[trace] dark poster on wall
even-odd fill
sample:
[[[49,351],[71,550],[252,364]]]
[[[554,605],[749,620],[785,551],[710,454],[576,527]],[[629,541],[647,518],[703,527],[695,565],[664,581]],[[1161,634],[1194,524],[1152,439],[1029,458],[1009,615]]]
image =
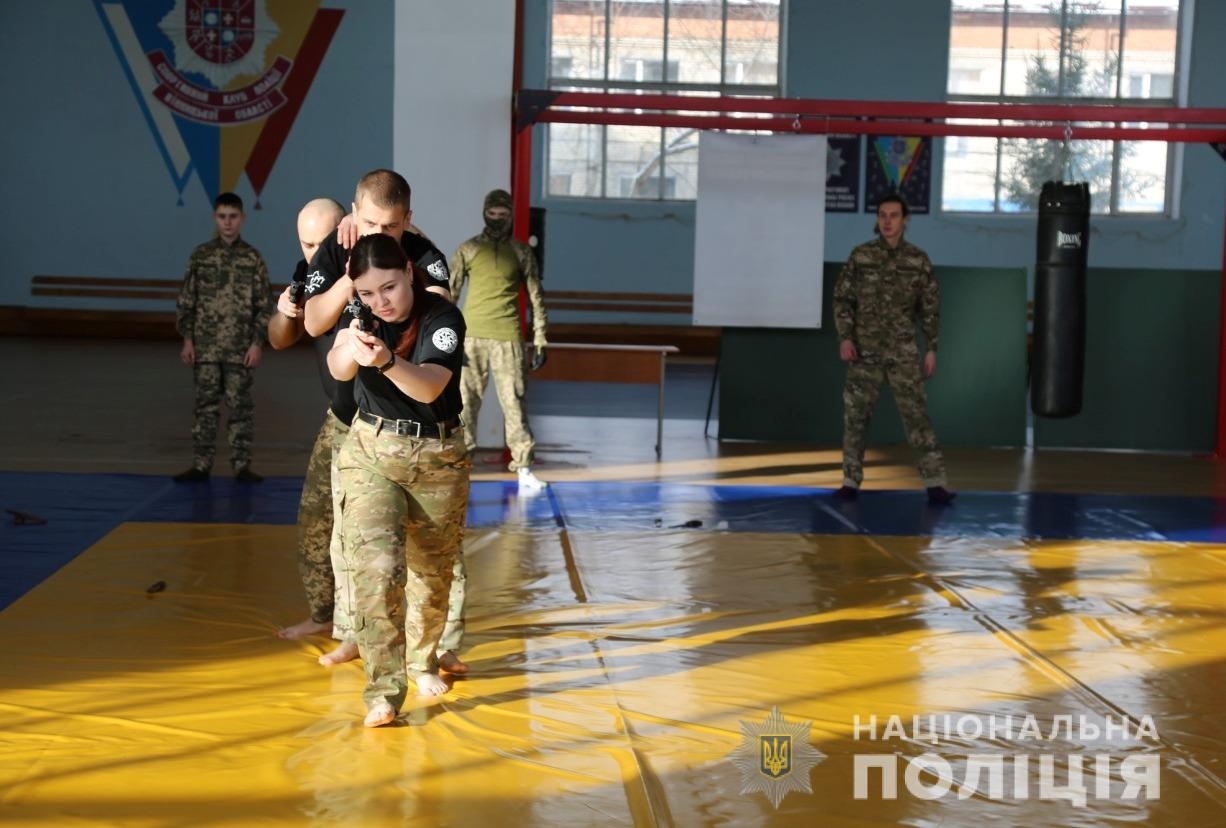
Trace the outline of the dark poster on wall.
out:
[[[897,192],[906,202],[912,213],[925,214],[930,211],[932,141],[930,137],[884,136],[868,136],[864,212],[875,214],[877,203],[886,196]]]
[[[860,173],[861,137],[857,135],[829,135],[827,139],[826,174],[826,202],[825,209],[827,213],[855,213],[858,209]]]

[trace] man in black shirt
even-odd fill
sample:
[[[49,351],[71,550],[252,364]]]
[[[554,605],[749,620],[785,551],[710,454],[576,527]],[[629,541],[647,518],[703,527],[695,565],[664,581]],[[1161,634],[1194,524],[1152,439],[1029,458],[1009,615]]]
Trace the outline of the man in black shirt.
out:
[[[306,473],[297,517],[298,565],[309,607],[309,618],[279,631],[278,637],[292,640],[315,634],[331,634],[335,594],[335,583],[329,551],[334,522],[331,471],[333,457],[348,429],[354,413],[351,400],[337,399],[336,383],[327,367],[327,353],[331,346],[330,338],[318,338],[313,341],[325,395],[331,403],[312,449]],[[306,204],[298,215],[297,230],[304,259],[299,261],[293,282],[305,283],[308,261],[323,242],[332,236],[344,213],[340,203],[321,197]],[[287,348],[299,340],[304,333],[303,310],[291,297],[292,284],[279,296],[276,313],[269,321],[268,340],[275,349]]]
[[[430,279],[427,289],[449,299],[449,273],[445,256],[425,237],[409,232],[411,189],[405,179],[393,171],[380,169],[367,174],[358,182],[352,207],[353,224],[359,237],[375,233],[381,233],[400,240],[408,259]],[[322,336],[334,332],[344,310],[353,297],[353,283],[347,274],[348,250],[336,236],[329,236],[311,260],[307,276],[305,326],[311,336]]]
[[[427,279],[426,290],[450,300],[449,285],[450,276],[445,255],[422,235],[408,231],[412,215],[410,186],[403,177],[391,170],[379,169],[364,175],[356,187],[348,236],[352,237],[355,230],[358,237],[379,233],[398,239],[407,257]],[[348,274],[349,251],[341,241],[342,231],[327,237],[313,256],[307,270],[304,315],[306,332],[331,345],[336,330],[349,326],[350,317],[344,312],[354,298],[353,283]],[[351,413],[357,409],[353,399],[353,380],[337,381],[333,411],[340,405]],[[345,642],[319,660],[326,666],[357,658],[357,648],[352,642]],[[453,582],[452,614],[456,623],[463,617],[465,580],[457,577]],[[451,653],[443,666],[453,672],[467,672],[467,666]],[[339,607],[333,616],[341,629],[351,626],[349,621],[340,617],[344,607]],[[338,539],[334,534],[333,563],[335,568]]]
[[[454,305],[425,291],[422,274],[411,266],[398,242],[381,234],[368,234],[356,243],[350,265],[359,297],[371,311],[373,329],[361,330],[356,322],[338,332],[327,362],[337,380],[354,379],[358,412],[335,464],[343,503],[342,543],[334,547],[334,566],[340,594],[333,635],[360,648],[367,679],[364,695],[368,710],[364,724],[371,728],[392,723],[405,699],[410,681],[420,696],[438,696],[449,688],[437,673],[443,665],[437,653],[447,618],[452,575],[462,544],[471,466],[458,416],[462,407],[459,379],[463,359],[464,319]]]

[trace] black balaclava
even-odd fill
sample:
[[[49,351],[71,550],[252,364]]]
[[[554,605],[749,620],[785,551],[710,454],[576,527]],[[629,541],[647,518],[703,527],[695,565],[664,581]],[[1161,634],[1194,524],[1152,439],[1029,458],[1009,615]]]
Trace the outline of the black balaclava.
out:
[[[504,240],[510,237],[513,218],[491,219],[485,215],[485,211],[493,207],[504,207],[508,209],[513,209],[511,196],[506,190],[496,189],[489,192],[484,199],[483,210],[483,217],[485,225],[485,234],[496,241]]]

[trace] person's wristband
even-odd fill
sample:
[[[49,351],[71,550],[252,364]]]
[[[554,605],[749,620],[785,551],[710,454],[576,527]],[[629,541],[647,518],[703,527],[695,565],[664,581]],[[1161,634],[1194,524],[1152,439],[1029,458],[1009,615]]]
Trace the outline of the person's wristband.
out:
[[[386,364],[382,366],[377,369],[380,374],[386,374],[389,369],[395,364],[396,360],[396,356],[394,352],[391,352],[389,360]]]

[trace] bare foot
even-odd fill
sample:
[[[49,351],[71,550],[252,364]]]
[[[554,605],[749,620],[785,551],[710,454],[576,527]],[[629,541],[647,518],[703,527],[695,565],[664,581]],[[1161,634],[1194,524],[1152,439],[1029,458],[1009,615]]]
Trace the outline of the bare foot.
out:
[[[365,727],[371,728],[378,727],[388,724],[394,721],[396,717],[396,712],[392,706],[384,701],[376,704],[368,711],[363,723]]]
[[[295,640],[317,634],[330,635],[332,630],[332,621],[316,622],[308,618],[307,620],[281,629],[277,632],[278,637],[285,640]]]
[[[354,660],[360,655],[356,643],[346,641],[342,643],[330,652],[320,656],[318,662],[321,666],[329,667]]]
[[[440,696],[447,692],[448,688],[446,683],[438,676],[433,674],[424,674],[416,679],[419,696]]]
[[[469,668],[453,651],[446,651],[438,659],[440,669],[454,675],[463,675],[469,673]]]

